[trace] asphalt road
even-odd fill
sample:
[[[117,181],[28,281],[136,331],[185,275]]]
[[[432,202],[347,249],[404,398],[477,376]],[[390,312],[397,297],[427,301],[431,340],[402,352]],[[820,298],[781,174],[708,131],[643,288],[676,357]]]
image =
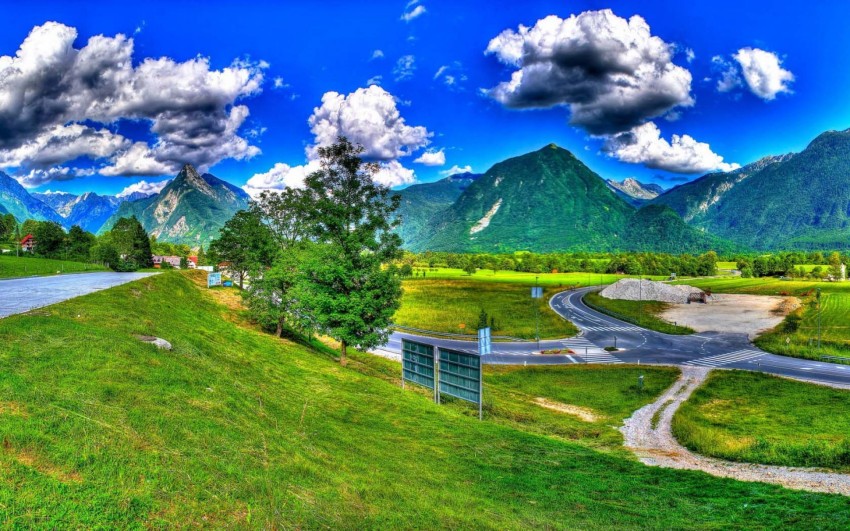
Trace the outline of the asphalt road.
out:
[[[574,323],[581,331],[577,337],[563,340],[540,341],[540,349],[535,342],[492,343],[492,354],[484,357],[484,362],[490,364],[528,364],[618,363],[665,364],[741,369],[768,373],[810,381],[850,387],[850,365],[818,362],[776,355],[765,352],[752,345],[745,334],[732,334],[720,332],[708,332],[684,336],[669,335],[645,329],[598,312],[585,305],[581,299],[584,294],[599,287],[562,292],[550,298],[550,307],[558,314]],[[477,343],[469,341],[433,338],[395,332],[383,350],[398,354],[401,349],[401,339],[406,338],[440,347],[477,353]],[[570,355],[543,355],[538,351],[567,347],[575,353]],[[619,351],[612,353],[605,352],[604,347],[614,346],[615,339]]]
[[[53,276],[18,278],[0,280],[0,318],[47,306],[104,289],[113,287],[156,274],[150,273],[93,272],[91,273],[69,274]]]

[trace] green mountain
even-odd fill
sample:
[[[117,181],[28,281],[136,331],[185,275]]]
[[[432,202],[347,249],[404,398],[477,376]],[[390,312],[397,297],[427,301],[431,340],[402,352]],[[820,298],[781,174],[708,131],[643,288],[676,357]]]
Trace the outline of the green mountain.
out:
[[[718,236],[751,248],[766,250],[789,248],[814,249],[845,248],[850,242],[850,130],[826,132],[817,137],[801,153],[766,159],[730,174],[716,174],[681,186],[657,198],[654,203],[668,205],[682,215],[691,225]]]
[[[398,213],[402,221],[398,232],[404,241],[413,242],[424,235],[430,235],[429,231],[434,215],[443,211],[452,205],[469,185],[473,183],[481,175],[470,173],[453,174],[443,179],[430,183],[416,184],[394,193],[402,198]]]
[[[680,215],[686,222],[701,225],[705,220],[707,214],[714,205],[722,202],[726,194],[751,177],[772,164],[789,160],[793,154],[779,156],[771,156],[765,157],[751,164],[730,172],[721,172],[711,173],[699,178],[671,189],[651,200],[652,204],[666,205]]]
[[[401,192],[404,207],[401,234],[408,249],[415,251],[492,252],[509,252],[524,250],[543,252],[588,250],[597,251],[635,250],[679,252],[700,252],[714,248],[727,248],[727,244],[688,226],[671,208],[652,206],[637,210],[623,198],[624,193],[612,187],[567,150],[551,144],[540,150],[500,162],[472,181],[462,190],[447,180],[411,188]]]
[[[192,166],[187,164],[180,172],[158,195],[132,202],[124,202],[102,227],[102,232],[110,229],[119,218],[135,215],[147,231],[161,241],[187,244],[193,246],[206,246],[217,236],[220,229],[237,211],[247,208],[249,197],[243,190],[209,174],[200,175]]]
[[[11,213],[20,222],[30,219],[41,221],[54,221],[62,224],[62,218],[51,207],[32,196],[15,179],[0,171],[0,213]]]

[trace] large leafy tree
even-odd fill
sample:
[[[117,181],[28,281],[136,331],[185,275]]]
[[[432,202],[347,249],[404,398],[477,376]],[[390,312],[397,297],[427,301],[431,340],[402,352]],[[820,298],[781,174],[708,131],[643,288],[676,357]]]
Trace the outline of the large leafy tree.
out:
[[[272,232],[255,210],[243,210],[238,212],[223,226],[217,239],[210,243],[209,254],[216,262],[229,262],[228,269],[238,276],[240,288],[244,288],[244,278],[249,272],[258,271],[271,266],[277,250]]]
[[[364,162],[361,158],[363,147],[355,146],[341,136],[335,144],[318,149],[321,169],[306,178],[303,192],[305,231],[311,243],[302,264],[303,276],[299,295],[321,330],[340,342],[340,362],[345,363],[347,347],[374,348],[387,340],[392,317],[399,306],[402,285],[394,270],[383,266],[401,257],[401,238],[392,231],[396,223],[394,214],[399,204],[399,198],[390,194],[389,188],[376,184],[372,178],[378,170],[377,164]]]
[[[66,235],[64,230],[58,223],[50,221],[44,221],[38,223],[33,233],[35,241],[35,254],[49,258],[60,258],[65,241]]]
[[[153,266],[151,246],[150,238],[141,224],[135,216],[121,218],[117,221],[110,232],[110,242],[115,248],[119,254],[126,256],[126,261],[142,268],[148,268]]]

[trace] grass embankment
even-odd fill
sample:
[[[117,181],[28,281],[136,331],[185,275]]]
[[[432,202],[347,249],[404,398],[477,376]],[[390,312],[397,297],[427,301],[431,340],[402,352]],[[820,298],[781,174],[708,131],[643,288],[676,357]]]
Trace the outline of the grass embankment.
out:
[[[850,391],[836,389],[793,381],[763,374],[741,371],[714,371],[708,379],[677,412],[673,420],[673,432],[682,444],[701,454],[737,461],[790,466],[826,467],[850,473],[850,417],[846,414],[850,409]]]
[[[694,330],[688,327],[680,326],[662,319],[657,316],[669,307],[668,303],[657,301],[638,301],[610,299],[603,297],[597,292],[589,292],[582,298],[587,305],[599,311],[633,324],[652,330],[668,334],[681,335],[693,334]]]
[[[360,355],[345,369],[324,355],[261,333],[242,323],[239,314],[211,299],[221,294],[199,289],[180,273],[170,272],[24,315],[0,320],[0,432],[0,522],[7,527],[83,528],[102,527],[186,527],[389,528],[393,527],[518,528],[849,527],[850,501],[843,497],[794,492],[767,485],[738,483],[695,473],[642,466],[622,450],[601,452],[587,447],[583,434],[573,443],[548,430],[570,416],[535,405],[514,409],[497,372],[484,387],[488,403],[485,421],[480,423],[467,405],[434,406],[425,396],[372,376],[398,373],[398,364]],[[173,351],[161,351],[135,340],[135,334],[153,334],[173,342]],[[551,400],[580,401],[582,397],[559,394],[554,383],[533,389],[527,396],[552,392]],[[618,413],[643,401],[615,407],[589,401],[573,405]],[[615,390],[635,379],[628,373],[623,384],[610,384]],[[499,411],[506,407],[514,419]]]
[[[482,309],[495,320],[492,334],[528,339],[535,338],[537,313],[539,312],[540,338],[561,338],[573,336],[579,331],[573,324],[557,315],[548,305],[548,299],[560,289],[548,287],[544,289],[544,299],[531,299],[529,287],[511,283],[484,283],[473,280],[405,280],[401,307],[394,317],[394,322],[398,325],[446,333],[468,334],[476,338],[479,316]]]
[[[783,296],[795,296],[801,300],[802,306],[775,329],[759,336],[754,342],[759,347],[769,352],[802,358],[817,359],[824,355],[844,357],[850,359],[850,282],[831,282],[795,280],[785,281],[774,278],[758,278],[746,279],[736,278],[734,279],[696,279],[687,281],[687,284],[704,289],[710,289],[716,293],[736,293]],[[822,289],[821,304],[821,329],[822,347],[817,349],[818,327],[818,311],[814,293],[817,288]],[[788,328],[785,323],[800,318],[796,331]]]
[[[51,275],[59,273],[71,273],[93,271],[106,271],[107,269],[97,264],[29,257],[19,257],[4,255],[0,255],[0,278],[10,278],[32,276]]]

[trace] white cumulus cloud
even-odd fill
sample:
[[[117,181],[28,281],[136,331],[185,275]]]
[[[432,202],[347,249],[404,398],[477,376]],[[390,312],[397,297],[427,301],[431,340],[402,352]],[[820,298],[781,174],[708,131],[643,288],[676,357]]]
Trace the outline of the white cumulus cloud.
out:
[[[595,135],[625,132],[676,107],[694,105],[690,92],[692,77],[688,70],[673,63],[674,46],[651,34],[649,24],[641,17],[636,15],[627,20],[616,15],[611,10],[587,11],[565,19],[552,15],[538,21],[531,27],[520,25],[517,30],[505,30],[489,42],[485,53],[494,55],[500,62],[515,69],[510,78],[488,91],[489,95],[507,107],[520,109],[568,106],[571,112],[571,123]]]
[[[723,157],[713,152],[709,144],[697,141],[689,135],[672,135],[670,142],[661,137],[661,132],[654,123],[650,122],[639,126],[627,133],[609,137],[603,148],[608,155],[624,162],[640,164],[650,168],[685,174],[704,173],[717,170],[730,171],[739,168],[738,163],[725,163]]]
[[[745,81],[752,93],[765,100],[773,100],[778,93],[791,93],[790,84],[795,78],[792,72],[782,68],[782,62],[776,54],[756,48],[741,48],[733,57],[740,66]]]
[[[442,166],[447,162],[443,148],[439,150],[427,150],[414,160],[415,163],[419,163],[428,166]]]
[[[413,8],[412,9],[408,9],[402,14],[401,19],[406,22],[409,22],[422,15],[426,13],[427,11],[423,5],[419,4],[419,5],[408,6]]]
[[[448,176],[465,173],[473,173],[473,169],[472,169],[471,165],[462,166],[454,165],[450,168],[439,172],[441,175]]]
[[[121,34],[113,36],[95,35],[78,48],[73,45],[79,35],[76,29],[56,22],[48,22],[32,29],[15,54],[0,57],[0,159],[5,168],[16,167],[19,175],[55,175],[57,179],[81,172],[55,169],[51,172],[43,172],[45,164],[63,164],[82,156],[108,164],[110,175],[122,175],[120,159],[130,150],[140,151],[133,142],[108,129],[113,125],[128,120],[147,124],[153,137],[146,154],[152,161],[138,166],[172,170],[187,162],[205,168],[225,158],[243,159],[259,153],[238,131],[249,114],[248,108],[236,102],[260,92],[267,63],[238,60],[219,70],[212,69],[208,59],[201,56],[181,62],[165,57],[134,60],[134,39]]]
[[[159,182],[150,182],[142,180],[126,187],[115,196],[122,198],[127,197],[135,193],[141,193],[147,195],[152,195],[160,193],[163,188],[170,182],[170,178]]]

